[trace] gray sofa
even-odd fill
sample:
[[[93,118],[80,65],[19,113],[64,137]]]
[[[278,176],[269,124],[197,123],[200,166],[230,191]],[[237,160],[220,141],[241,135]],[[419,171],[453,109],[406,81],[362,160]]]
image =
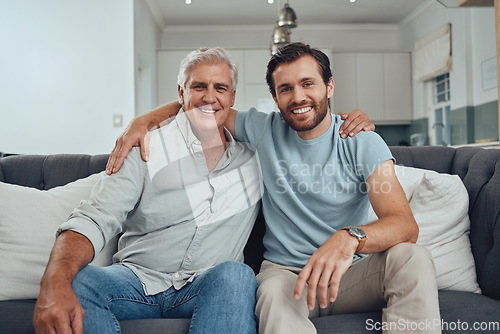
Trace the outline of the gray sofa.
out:
[[[447,147],[390,147],[398,164],[433,170],[441,173],[458,174],[463,181],[468,191],[470,200],[469,213],[471,224],[470,238],[477,271],[478,282],[482,290],[482,295],[467,292],[447,291],[439,291],[440,307],[443,321],[453,324],[445,329],[443,333],[479,333],[483,332],[500,333],[500,329],[486,331],[487,323],[500,323],[500,285],[497,280],[500,275],[500,150],[465,147],[456,149]],[[0,181],[15,184],[43,189],[49,189],[104,170],[108,155],[60,155],[42,156],[26,155],[0,158]],[[11,300],[0,302],[0,333],[34,333],[32,325],[32,317],[35,300]],[[375,333],[366,329],[367,319],[381,321],[381,312],[329,316],[312,320],[320,333]],[[121,323],[123,333],[188,333],[189,319],[152,319],[127,321]],[[262,259],[263,247],[261,240],[264,232],[263,219],[260,215],[245,251],[245,260],[256,272]],[[482,326],[482,330],[473,330],[475,325]]]

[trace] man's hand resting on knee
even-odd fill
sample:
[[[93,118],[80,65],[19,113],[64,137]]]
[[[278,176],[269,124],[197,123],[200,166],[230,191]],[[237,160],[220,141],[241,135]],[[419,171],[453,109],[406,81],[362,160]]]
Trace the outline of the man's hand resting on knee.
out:
[[[40,292],[35,307],[33,319],[33,323],[37,334],[51,334],[55,333],[60,334],[73,333],[84,334],[83,323],[84,311],[79,302],[72,288],[71,284],[78,271],[90,262],[94,254],[93,246],[86,237],[78,233],[71,231],[64,231],[57,238],[51,253],[48,264],[40,284]]]
[[[313,310],[315,306],[317,293],[319,294],[319,304],[321,308],[325,308],[328,303],[328,295],[330,295],[330,303],[336,299],[341,278],[351,265],[355,251],[359,243],[344,230],[340,230],[332,235],[324,244],[315,251],[299,274],[294,292],[295,299],[300,299],[307,284],[307,305],[309,310]]]
[[[70,284],[60,284],[53,282],[40,292],[35,309],[33,321],[37,334],[42,333],[73,333],[84,334],[83,323],[84,311],[72,289]]]

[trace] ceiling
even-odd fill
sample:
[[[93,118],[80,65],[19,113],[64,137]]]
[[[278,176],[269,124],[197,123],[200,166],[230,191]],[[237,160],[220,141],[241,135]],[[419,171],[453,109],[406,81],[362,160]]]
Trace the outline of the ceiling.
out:
[[[190,5],[185,4],[185,0],[146,0],[155,19],[163,29],[169,26],[190,25],[256,25],[273,24],[277,21],[278,9],[283,7],[287,0],[274,0],[274,4],[269,4],[267,0],[192,0]],[[295,10],[299,24],[399,24],[409,13],[430,0],[356,0],[353,4],[348,0],[289,0],[289,5]]]

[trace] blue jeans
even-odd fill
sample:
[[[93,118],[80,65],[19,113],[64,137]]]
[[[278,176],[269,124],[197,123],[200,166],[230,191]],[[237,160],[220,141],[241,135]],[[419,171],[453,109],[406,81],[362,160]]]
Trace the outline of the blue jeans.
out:
[[[234,262],[224,262],[209,270],[199,276],[179,290],[172,287],[165,291],[151,296],[145,295],[141,282],[130,269],[122,265],[115,265],[107,267],[86,266],[77,275],[73,281],[72,286],[75,293],[85,312],[84,321],[85,333],[120,333],[119,321],[135,319],[162,318],[191,318],[190,333],[256,333],[256,325],[254,313],[257,284],[254,273],[251,268],[242,263]]]

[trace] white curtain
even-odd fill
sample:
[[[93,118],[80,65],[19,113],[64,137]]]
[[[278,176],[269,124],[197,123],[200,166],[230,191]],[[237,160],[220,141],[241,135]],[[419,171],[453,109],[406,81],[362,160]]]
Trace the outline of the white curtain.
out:
[[[415,43],[415,50],[414,54],[415,58],[415,65],[414,80],[421,82],[429,80],[446,73],[452,71],[452,59],[451,36],[451,23],[448,23]]]

